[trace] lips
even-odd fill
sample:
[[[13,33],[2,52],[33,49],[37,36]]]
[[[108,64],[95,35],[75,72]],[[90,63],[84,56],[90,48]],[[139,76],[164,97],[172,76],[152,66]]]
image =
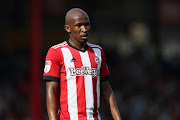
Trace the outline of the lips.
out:
[[[88,38],[88,34],[83,34],[81,35],[82,39],[87,39]]]

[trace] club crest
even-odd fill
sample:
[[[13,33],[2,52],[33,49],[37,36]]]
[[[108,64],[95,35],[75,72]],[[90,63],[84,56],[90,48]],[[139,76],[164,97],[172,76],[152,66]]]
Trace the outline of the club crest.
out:
[[[99,64],[99,58],[96,56],[94,56],[93,59],[96,64]]]

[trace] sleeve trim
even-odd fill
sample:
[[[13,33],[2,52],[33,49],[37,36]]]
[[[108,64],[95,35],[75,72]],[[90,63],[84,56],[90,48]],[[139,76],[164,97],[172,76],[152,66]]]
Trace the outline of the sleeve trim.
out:
[[[101,77],[100,80],[101,82],[108,81],[110,79],[110,75],[106,75],[108,76]]]
[[[45,81],[52,81],[59,82],[60,80],[60,78],[51,76],[45,76],[44,74],[43,79]]]

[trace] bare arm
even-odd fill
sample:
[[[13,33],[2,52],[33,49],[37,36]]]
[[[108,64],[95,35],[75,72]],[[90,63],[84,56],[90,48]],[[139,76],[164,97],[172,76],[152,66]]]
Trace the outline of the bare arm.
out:
[[[46,82],[46,100],[47,108],[49,119],[50,120],[57,120],[57,100],[59,96],[59,84],[58,82],[50,81],[51,82]]]
[[[102,97],[106,102],[110,109],[112,116],[114,120],[122,120],[115,100],[114,94],[110,86],[108,81],[103,81],[105,82],[101,82],[101,95]]]

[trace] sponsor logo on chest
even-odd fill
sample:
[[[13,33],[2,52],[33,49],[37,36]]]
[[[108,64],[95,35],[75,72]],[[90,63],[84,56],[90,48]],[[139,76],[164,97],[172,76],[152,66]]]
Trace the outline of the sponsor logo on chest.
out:
[[[93,79],[95,76],[100,76],[100,70],[99,70],[96,68],[91,68],[84,66],[81,68],[76,68],[76,69],[73,67],[69,68],[70,72],[70,76],[81,76],[88,75],[92,75]]]

